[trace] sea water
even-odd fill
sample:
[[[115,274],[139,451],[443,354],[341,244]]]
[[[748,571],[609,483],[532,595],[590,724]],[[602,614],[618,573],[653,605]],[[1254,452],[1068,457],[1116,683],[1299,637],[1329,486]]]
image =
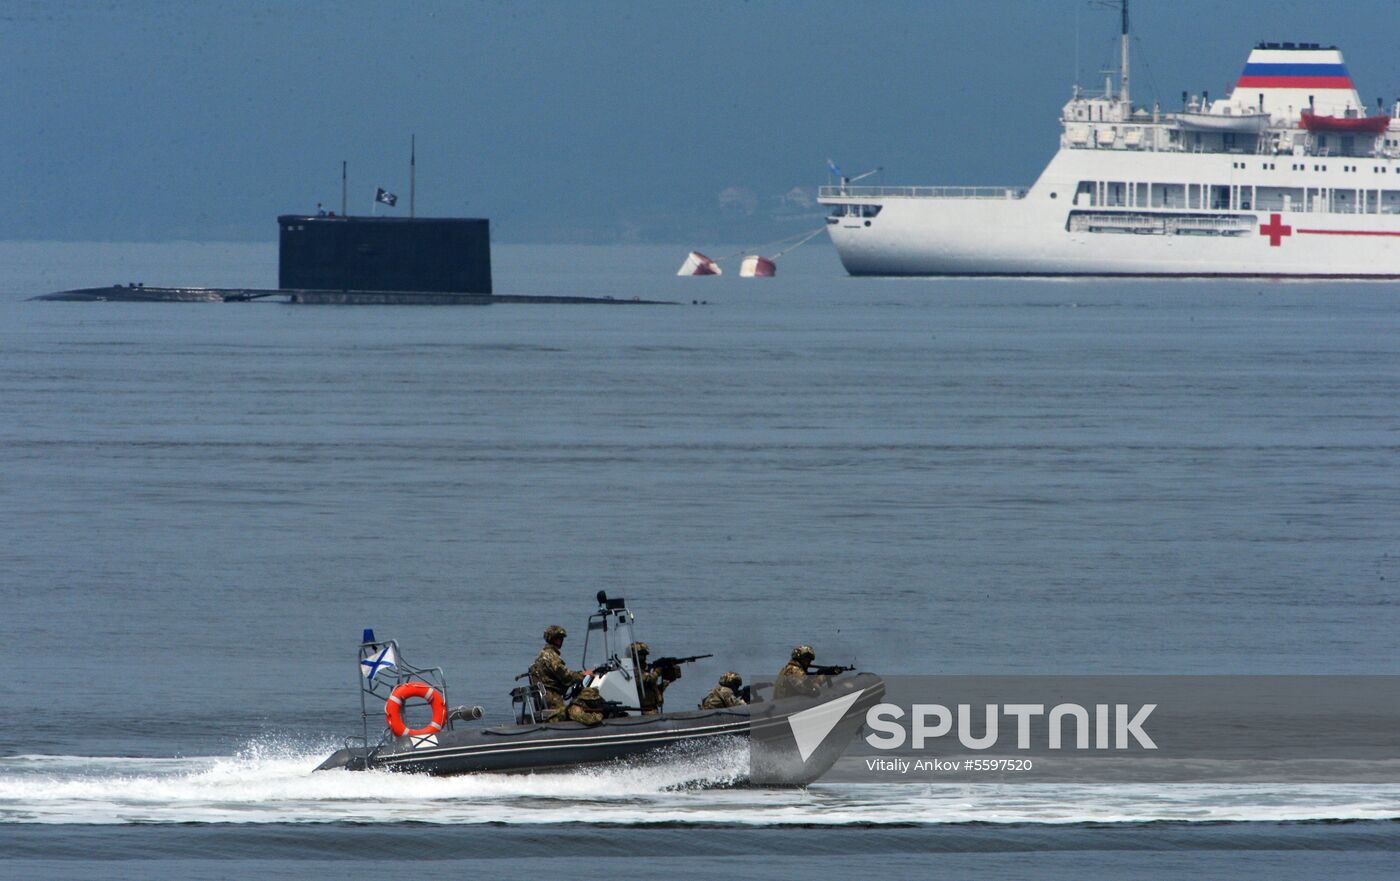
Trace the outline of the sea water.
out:
[[[578,877],[1170,877],[1392,877],[1400,844],[1400,794],[1393,788],[1329,786],[820,785],[790,791],[740,788],[744,757],[721,750],[656,767],[454,779],[309,771],[360,724],[355,651],[362,627],[399,640],[411,662],[444,666],[453,703],[481,703],[492,721],[509,716],[508,692],[551,622],[571,628],[565,656],[576,664],[596,590],[627,597],[655,654],[715,653],[671,688],[668,706],[692,705],[724,670],[776,672],[794,642],[814,643],[820,660],[886,673],[1395,673],[1400,629],[1400,303],[1391,284],[850,279],[822,241],[781,260],[776,279],[675,278],[686,248],[497,246],[497,291],[674,300],[673,306],[298,307],[275,304],[28,303],[34,293],[112,283],[275,286],[275,245],[0,243],[0,626],[7,689],[0,746],[0,877],[532,877],[567,870]]]

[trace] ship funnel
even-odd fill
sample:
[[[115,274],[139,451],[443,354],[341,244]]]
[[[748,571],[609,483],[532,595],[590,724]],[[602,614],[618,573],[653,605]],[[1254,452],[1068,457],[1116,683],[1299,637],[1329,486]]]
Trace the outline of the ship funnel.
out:
[[[1347,109],[1358,110],[1364,106],[1354,86],[1340,50],[1333,47],[1323,48],[1313,44],[1269,43],[1252,50],[1243,71],[1235,85],[1232,103],[1242,106],[1263,101],[1263,110],[1281,118],[1288,112],[1285,108],[1309,108],[1318,115],[1343,116]]]

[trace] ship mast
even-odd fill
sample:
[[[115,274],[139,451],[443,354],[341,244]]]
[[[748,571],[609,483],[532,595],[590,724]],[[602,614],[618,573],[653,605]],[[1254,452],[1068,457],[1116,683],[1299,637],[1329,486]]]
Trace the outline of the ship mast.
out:
[[[1119,97],[1123,107],[1123,116],[1125,120],[1130,118],[1132,113],[1129,84],[1129,0],[1121,0],[1121,25],[1120,48],[1121,53]]]

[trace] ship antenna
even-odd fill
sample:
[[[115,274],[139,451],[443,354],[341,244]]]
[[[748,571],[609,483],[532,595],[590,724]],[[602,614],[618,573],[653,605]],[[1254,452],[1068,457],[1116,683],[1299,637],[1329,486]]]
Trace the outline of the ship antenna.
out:
[[[1081,81],[1080,60],[1080,9],[1078,5],[1075,6],[1075,30],[1073,83],[1075,87],[1076,98]]]
[[[1121,59],[1120,82],[1120,96],[1124,109],[1124,119],[1131,117],[1131,102],[1129,88],[1129,0],[1121,0]]]
[[[342,206],[341,217],[347,216],[347,161],[343,160],[342,163]]]
[[[410,218],[416,217],[416,134],[411,134],[410,180]]]

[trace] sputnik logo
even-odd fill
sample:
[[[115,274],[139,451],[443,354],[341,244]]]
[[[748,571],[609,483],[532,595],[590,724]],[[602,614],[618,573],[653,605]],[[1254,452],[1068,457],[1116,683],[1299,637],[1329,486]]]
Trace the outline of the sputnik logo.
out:
[[[805,763],[840,721],[865,690],[861,689],[850,694],[827,702],[815,707],[792,714],[788,719],[801,759]]]

